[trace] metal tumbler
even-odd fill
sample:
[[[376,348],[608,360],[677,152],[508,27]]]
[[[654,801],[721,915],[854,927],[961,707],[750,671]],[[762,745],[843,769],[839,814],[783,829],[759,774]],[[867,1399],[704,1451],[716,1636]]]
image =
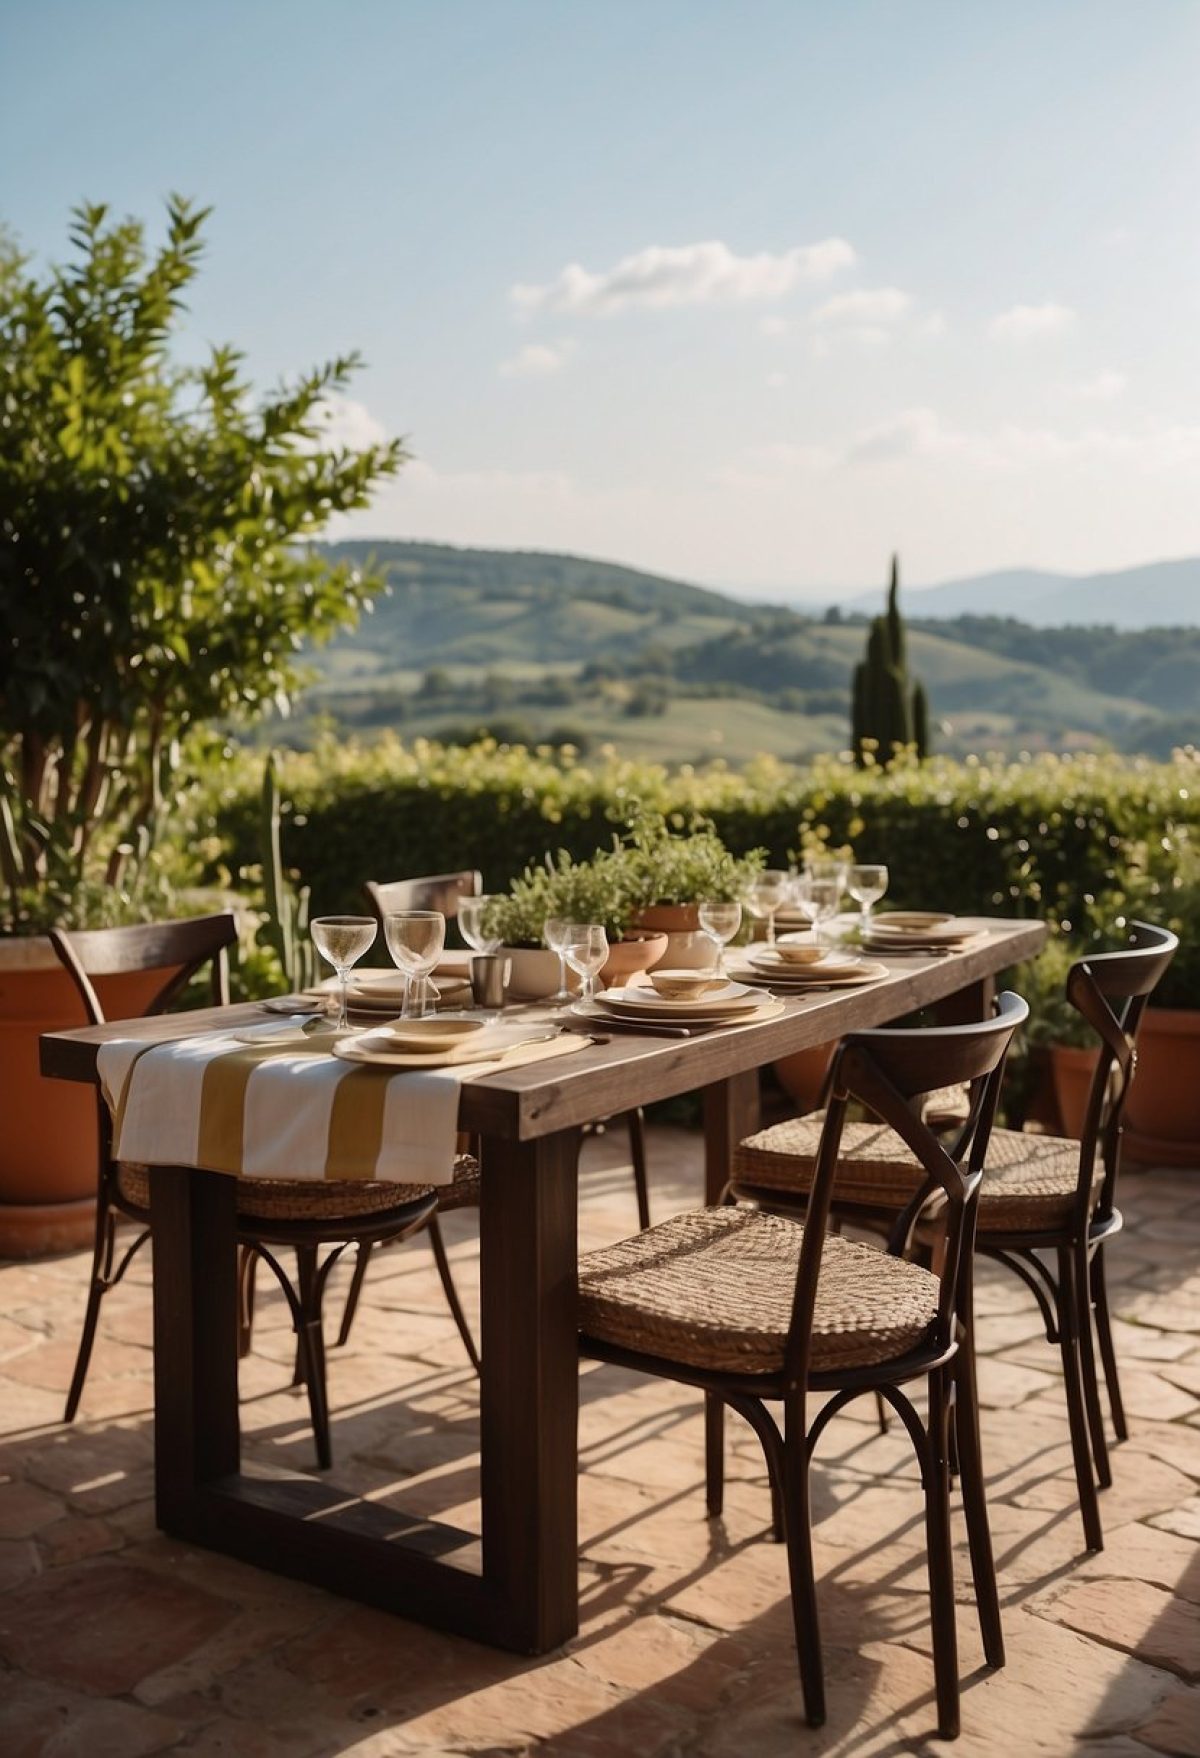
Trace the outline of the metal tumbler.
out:
[[[511,959],[495,952],[473,956],[470,965],[470,976],[473,999],[477,1007],[487,1009],[501,1009],[504,1004],[511,971]]]

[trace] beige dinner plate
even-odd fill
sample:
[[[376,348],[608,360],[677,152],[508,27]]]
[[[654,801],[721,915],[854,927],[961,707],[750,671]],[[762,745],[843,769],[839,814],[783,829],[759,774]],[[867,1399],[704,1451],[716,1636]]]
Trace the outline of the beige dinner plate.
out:
[[[667,1016],[660,1012],[651,1015],[603,1009],[594,1002],[577,1001],[568,1012],[593,1026],[623,1028],[635,1033],[640,1027],[648,1031],[676,1029],[702,1031],[760,1022],[774,1017],[782,1011],[782,1004],[769,991],[759,990],[754,993],[754,1005],[714,1015],[690,1014]]]
[[[595,999],[603,1010],[622,1015],[635,1015],[662,1020],[686,1020],[697,1015],[726,1016],[750,1010],[759,1004],[759,997],[745,985],[737,982],[727,982],[723,988],[699,997],[672,999],[660,996],[649,986],[611,989],[598,993]]]
[[[548,1041],[561,1035],[558,1026],[497,1026],[476,1034],[468,1043],[444,1052],[409,1052],[390,1047],[391,1040],[385,1032],[371,1028],[353,1037],[339,1040],[332,1048],[335,1055],[350,1062],[397,1068],[420,1069],[443,1069],[499,1060],[509,1053],[527,1045]]]
[[[769,981],[773,990],[779,993],[799,993],[814,989],[854,986],[875,981],[892,974],[885,965],[877,961],[861,960],[852,965],[826,971],[820,966],[800,967],[790,970],[773,970],[769,974],[761,970],[753,971],[754,980],[760,982]]]

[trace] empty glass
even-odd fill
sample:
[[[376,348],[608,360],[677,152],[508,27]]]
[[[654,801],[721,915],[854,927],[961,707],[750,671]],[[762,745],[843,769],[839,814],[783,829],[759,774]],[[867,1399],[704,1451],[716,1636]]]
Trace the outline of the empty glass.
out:
[[[851,897],[860,903],[860,930],[865,933],[869,927],[872,905],[884,895],[888,886],[888,870],[886,865],[857,864],[849,867],[847,888]]]
[[[739,902],[703,901],[699,904],[698,915],[700,927],[715,943],[714,971],[724,972],[724,949],[737,933],[741,924],[742,910]]]
[[[766,869],[754,875],[747,893],[747,901],[754,915],[765,919],[767,924],[766,943],[773,946],[775,938],[774,917],[786,895],[789,879],[787,872],[782,870]]]
[[[348,1030],[347,984],[349,971],[374,943],[378,926],[373,918],[354,916],[328,916],[314,919],[311,924],[312,939],[320,956],[333,967],[339,982],[339,1008],[337,1030]]]
[[[574,1002],[575,997],[567,982],[567,966],[563,949],[564,939],[571,924],[568,918],[548,917],[543,924],[543,936],[547,948],[557,954],[559,965],[559,986],[557,992],[548,999],[551,1004],[562,1006]]]
[[[605,928],[599,924],[568,923],[562,941],[562,954],[570,968],[582,978],[581,999],[585,1002],[592,1001],[595,991],[595,978],[607,960],[609,948]]]
[[[461,898],[458,908],[458,921],[461,933],[468,946],[477,953],[495,953],[501,944],[501,935],[492,931],[489,919],[491,908],[498,900],[495,896],[486,894]]]
[[[815,939],[821,940],[821,925],[834,919],[837,915],[843,888],[840,877],[820,878],[814,876],[809,885],[809,903],[811,908]]]
[[[385,917],[384,928],[386,942],[394,963],[405,978],[405,991],[401,1019],[422,1018],[432,1011],[426,980],[442,953],[445,935],[445,917],[439,912],[414,910],[390,913]]]

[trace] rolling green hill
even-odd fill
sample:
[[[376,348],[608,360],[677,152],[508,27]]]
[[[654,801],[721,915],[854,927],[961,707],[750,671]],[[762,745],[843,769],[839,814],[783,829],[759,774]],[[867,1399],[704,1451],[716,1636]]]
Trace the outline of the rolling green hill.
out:
[[[846,741],[850,676],[865,644],[865,619],[831,613],[819,619],[611,564],[553,554],[481,551],[420,542],[331,545],[336,559],[375,564],[390,588],[359,627],[313,656],[320,675],[300,714],[322,711],[348,726],[466,738],[484,727],[509,740],[602,743],[674,763],[721,755],[740,763],[762,750],[790,758],[839,747]],[[1186,736],[1200,705],[1200,630],[1035,629],[1011,619],[964,617],[910,624],[910,666],[928,687],[939,747],[949,751],[1108,746],[1155,751]]]

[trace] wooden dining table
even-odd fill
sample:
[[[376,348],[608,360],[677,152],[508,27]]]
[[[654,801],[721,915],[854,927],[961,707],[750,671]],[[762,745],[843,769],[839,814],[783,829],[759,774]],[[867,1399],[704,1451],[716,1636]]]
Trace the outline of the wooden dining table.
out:
[[[462,1084],[459,1127],[481,1138],[480,1254],[482,1342],[480,1413],[482,1533],[472,1533],[356,1497],[323,1478],[241,1467],[238,1403],[235,1178],[187,1166],[150,1168],[154,1303],[156,1512],[159,1527],[180,1538],[501,1648],[537,1655],[563,1643],[577,1631],[577,1159],[583,1125],[696,1089],[703,1093],[706,1203],[716,1202],[726,1181],[733,1146],[759,1125],[759,1070],[778,1058],[930,1008],[942,1024],[986,1017],[998,973],[1040,951],[1046,934],[1041,921],[978,918],[987,936],[952,955],[895,957],[878,983],[790,997],[778,1017],[686,1039],[619,1033],[554,1062],[489,1072]],[[99,1046],[117,1037],[167,1041],[263,1019],[255,1004],[47,1033],[41,1040],[41,1069],[46,1076],[95,1083]]]

